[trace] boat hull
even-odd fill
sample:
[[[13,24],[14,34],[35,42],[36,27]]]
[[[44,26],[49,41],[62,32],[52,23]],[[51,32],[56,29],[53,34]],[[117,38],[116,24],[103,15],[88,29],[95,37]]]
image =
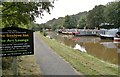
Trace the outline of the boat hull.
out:
[[[114,40],[114,36],[110,35],[100,35],[101,40],[102,39],[105,39]]]
[[[114,37],[114,42],[116,43],[120,43],[120,38]]]
[[[75,36],[98,36],[95,34],[75,34]]]

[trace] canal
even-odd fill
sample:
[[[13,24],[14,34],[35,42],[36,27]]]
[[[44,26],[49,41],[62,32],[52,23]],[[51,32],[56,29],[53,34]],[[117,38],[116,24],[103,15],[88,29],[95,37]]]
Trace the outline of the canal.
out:
[[[87,52],[85,53],[87,53],[104,61],[106,61],[113,64],[118,64],[118,56],[120,52],[119,51],[120,47],[120,43],[115,43],[111,40],[102,40],[98,37],[92,36],[84,36],[76,37],[72,35],[67,35],[59,34],[55,32],[48,32],[48,35],[53,38],[60,42],[61,42],[73,48],[77,45],[75,44],[77,44],[81,47],[85,49]]]

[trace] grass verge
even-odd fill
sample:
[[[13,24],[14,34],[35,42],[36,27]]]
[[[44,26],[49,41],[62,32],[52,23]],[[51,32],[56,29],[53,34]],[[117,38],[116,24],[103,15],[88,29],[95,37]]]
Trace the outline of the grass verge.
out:
[[[18,70],[20,75],[40,75],[40,69],[38,65],[36,64],[34,55],[25,55],[27,56],[22,56],[19,58],[18,67],[19,69]]]
[[[63,57],[63,59],[64,59],[69,62],[72,66],[73,67],[79,72],[84,74],[85,75],[97,75],[101,76],[105,75],[103,76],[108,75],[118,75],[118,67],[115,65],[110,64],[106,62],[104,62],[86,53],[83,53],[73,49],[68,46],[64,45],[64,44],[59,42],[55,40],[53,40],[43,36],[43,35],[38,32],[35,34],[39,35],[42,40],[44,40],[44,42],[48,44],[50,48],[52,48],[54,51],[55,52],[59,55]]]

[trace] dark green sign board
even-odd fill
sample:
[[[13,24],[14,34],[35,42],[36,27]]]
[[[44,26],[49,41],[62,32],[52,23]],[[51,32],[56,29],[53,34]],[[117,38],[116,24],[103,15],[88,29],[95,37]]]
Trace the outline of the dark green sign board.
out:
[[[34,54],[34,42],[33,35],[33,31],[21,28],[15,27],[6,27],[8,28],[3,28],[1,32],[0,33],[0,43],[1,47],[0,45],[0,51],[2,51],[1,56],[14,56],[27,55]]]

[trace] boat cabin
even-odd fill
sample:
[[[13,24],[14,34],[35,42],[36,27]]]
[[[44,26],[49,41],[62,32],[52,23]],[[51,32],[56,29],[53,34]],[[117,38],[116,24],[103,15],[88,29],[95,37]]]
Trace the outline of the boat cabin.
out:
[[[117,32],[115,37],[120,38],[120,32]]]
[[[108,29],[110,30],[106,30],[105,29],[104,34],[100,34],[100,38],[103,39],[109,39],[113,40],[116,35],[116,34],[118,31],[118,29]]]

